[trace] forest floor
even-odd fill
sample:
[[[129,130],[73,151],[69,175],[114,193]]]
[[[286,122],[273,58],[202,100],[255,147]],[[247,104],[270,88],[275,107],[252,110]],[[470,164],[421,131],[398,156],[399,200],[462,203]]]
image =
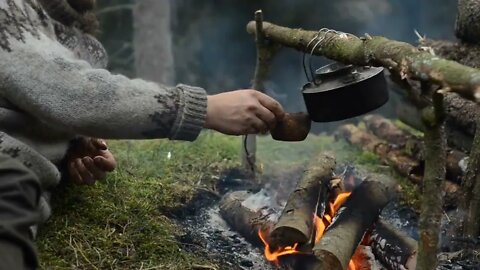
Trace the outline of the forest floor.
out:
[[[240,138],[226,136],[212,132],[204,132],[195,143],[175,142],[164,140],[140,141],[109,141],[110,147],[118,162],[118,169],[109,176],[107,180],[90,187],[81,187],[65,184],[55,190],[53,200],[53,216],[41,229],[37,243],[40,255],[42,269],[201,269],[197,266],[206,266],[202,269],[220,269],[216,263],[196,254],[192,254],[182,248],[177,239],[185,230],[172,214],[181,211],[188,213],[191,201],[204,190],[215,192],[216,185],[221,175],[227,171],[239,167]],[[298,143],[283,143],[274,141],[268,137],[259,137],[258,148],[258,164],[262,173],[304,163],[316,152],[323,150],[335,151],[338,160],[369,167],[373,171],[386,171],[386,166],[379,166],[378,158],[373,154],[356,150],[342,141],[336,142],[332,136],[322,135],[310,135],[306,141]],[[414,206],[418,203],[418,192],[406,181],[400,181],[404,188],[404,201]]]

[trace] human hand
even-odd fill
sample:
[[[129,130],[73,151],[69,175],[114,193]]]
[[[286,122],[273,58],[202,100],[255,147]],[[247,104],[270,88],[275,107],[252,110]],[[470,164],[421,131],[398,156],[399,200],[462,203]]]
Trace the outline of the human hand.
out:
[[[245,90],[240,90],[213,95],[208,97],[207,115],[205,127],[211,129],[215,130],[228,135],[240,135],[264,133],[274,128],[277,122],[282,120],[285,114],[281,105],[274,99],[256,90],[247,89]]]
[[[90,138],[80,138],[71,150],[68,156],[68,170],[70,178],[73,182],[79,185],[93,185],[96,181],[105,179],[107,172],[110,172],[114,170],[116,166],[116,162],[114,156],[108,149],[106,142],[102,139]]]

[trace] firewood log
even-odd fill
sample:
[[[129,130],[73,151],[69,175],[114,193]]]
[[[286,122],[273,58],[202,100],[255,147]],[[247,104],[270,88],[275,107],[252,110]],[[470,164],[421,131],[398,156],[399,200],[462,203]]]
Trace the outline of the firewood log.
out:
[[[373,225],[377,220],[381,211],[389,201],[393,200],[397,194],[397,184],[389,179],[385,179],[380,176],[371,176],[362,182],[352,193],[345,203],[340,208],[336,214],[331,225],[329,226],[319,242],[313,247],[313,252],[317,259],[316,266],[312,269],[319,270],[346,270],[352,257],[352,256],[362,240],[365,234]]]
[[[318,204],[328,199],[327,192],[329,183],[333,175],[333,171],[335,167],[335,159],[331,154],[323,153],[313,159],[297,185],[295,190],[290,194],[285,207],[278,221],[275,225],[270,235],[270,245],[273,250],[279,247],[293,246],[296,243],[303,245],[309,243],[313,238],[315,231],[314,218],[317,213]]]
[[[422,164],[418,161],[410,157],[401,151],[389,145],[389,144],[375,136],[351,124],[340,126],[336,133],[336,138],[342,138],[351,144],[358,146],[364,150],[372,152],[378,155],[385,164],[389,165],[397,171],[401,175],[417,183],[421,181],[422,168]]]
[[[237,191],[235,192],[227,193],[220,202],[220,214],[230,227],[241,235],[248,241],[256,246],[261,247],[263,245],[258,235],[259,230],[266,231],[268,232],[271,227],[273,227],[274,219],[271,213],[266,213],[260,209],[252,209],[246,206],[244,203],[246,199],[253,195],[251,192],[245,191]]]
[[[379,138],[403,150],[410,156],[417,160],[422,161],[424,160],[424,145],[421,139],[401,129],[388,119],[378,115],[369,115],[363,118],[366,125],[367,130]],[[465,153],[454,149],[447,149],[447,178],[455,182],[460,183],[461,179],[464,174],[463,166],[466,160],[467,156]]]
[[[372,248],[372,250],[378,260],[379,260],[390,270],[415,270],[416,266],[416,261],[418,249],[418,245],[417,242],[406,234],[395,228],[391,225],[380,219],[376,224],[369,238],[369,244]]]
[[[468,133],[457,126],[452,124],[452,117],[447,114],[446,125],[447,141],[449,146],[456,149],[460,150],[464,152],[468,152],[471,148],[473,140],[473,136]],[[417,109],[411,104],[407,102],[403,102],[400,106],[397,107],[396,112],[397,116],[400,121],[413,128],[419,131],[424,132],[424,127],[420,115]],[[445,103],[447,107],[449,99],[445,98]],[[461,114],[456,114],[459,116]]]

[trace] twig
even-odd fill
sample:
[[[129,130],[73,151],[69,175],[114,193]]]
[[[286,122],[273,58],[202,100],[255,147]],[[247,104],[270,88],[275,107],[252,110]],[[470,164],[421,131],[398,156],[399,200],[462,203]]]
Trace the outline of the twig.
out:
[[[192,269],[200,270],[204,269],[207,270],[205,269],[213,270],[217,270],[219,269],[213,266],[208,265],[192,264]]]

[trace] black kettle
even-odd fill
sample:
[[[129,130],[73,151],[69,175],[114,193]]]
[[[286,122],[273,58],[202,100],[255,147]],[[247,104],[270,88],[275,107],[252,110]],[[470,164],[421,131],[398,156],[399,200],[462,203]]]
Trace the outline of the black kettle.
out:
[[[388,101],[389,97],[388,90],[383,67],[373,67],[346,65],[336,62],[315,70],[314,80],[306,84],[303,88],[302,92],[308,113],[312,121],[319,122],[327,122],[343,120],[367,113],[382,106]]]
[[[307,137],[311,126],[311,121],[318,122],[329,122],[347,119],[367,113],[384,105],[389,100],[389,95],[386,80],[384,76],[384,69],[380,67],[374,67],[347,65],[335,62],[316,70],[313,80],[303,87],[302,92],[308,113],[287,113],[285,119],[279,122],[271,132],[272,137],[276,140],[285,141],[302,141]]]

